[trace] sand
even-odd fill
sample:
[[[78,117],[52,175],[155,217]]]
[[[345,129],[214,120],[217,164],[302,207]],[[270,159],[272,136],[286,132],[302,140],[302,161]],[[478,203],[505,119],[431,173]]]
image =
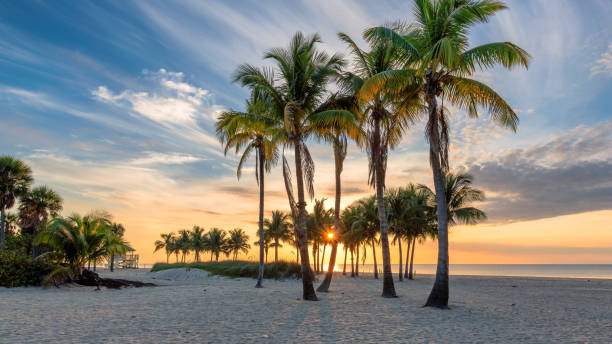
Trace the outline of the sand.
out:
[[[385,299],[379,297],[383,281],[367,278],[353,279],[339,275],[334,278],[330,294],[319,293],[320,302],[305,302],[300,300],[301,283],[297,280],[274,281],[266,280],[264,289],[254,289],[255,280],[210,276],[204,271],[176,269],[154,273],[138,270],[101,274],[108,277],[127,278],[157,283],[159,287],[96,291],[92,287],[0,288],[0,343],[207,343],[218,342],[241,343],[334,343],[339,342],[378,343],[382,342],[429,343],[612,343],[612,280],[458,276],[451,277],[451,310],[421,308],[432,285],[432,276],[421,276],[415,281],[395,282],[399,298]]]

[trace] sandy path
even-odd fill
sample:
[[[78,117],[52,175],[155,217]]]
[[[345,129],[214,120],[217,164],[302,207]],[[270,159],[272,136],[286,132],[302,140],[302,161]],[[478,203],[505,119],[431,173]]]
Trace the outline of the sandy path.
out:
[[[332,343],[336,342],[495,343],[519,342],[534,343],[610,343],[612,339],[612,280],[590,280],[460,276],[451,278],[451,311],[420,308],[432,284],[432,276],[421,276],[418,280],[396,283],[399,299],[384,299],[379,297],[382,282],[369,279],[354,279],[338,276],[332,283],[333,292],[320,295],[321,302],[304,302],[299,300],[301,285],[299,281],[265,281],[266,289],[253,289],[255,280],[212,277],[202,274],[178,281],[155,279],[143,271],[122,271],[111,276],[151,281],[163,285],[152,288],[95,291],[91,288],[0,288],[0,343],[103,343],[260,342],[279,342]]]

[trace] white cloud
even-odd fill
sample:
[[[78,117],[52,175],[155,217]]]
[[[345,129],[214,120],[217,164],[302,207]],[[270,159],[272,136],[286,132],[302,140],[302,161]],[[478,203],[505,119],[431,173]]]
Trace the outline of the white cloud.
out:
[[[203,160],[202,158],[196,157],[188,154],[172,153],[169,154],[156,152],[148,152],[146,156],[132,160],[131,163],[133,165],[143,165],[166,164],[183,164],[195,162]]]
[[[604,75],[612,77],[612,43],[610,43],[607,50],[596,60],[594,61],[593,65],[590,70],[591,72],[591,76],[600,75]]]
[[[215,120],[220,111],[224,108],[214,104],[208,91],[184,81],[184,74],[180,72],[170,72],[162,68],[158,72],[143,71],[144,79],[153,85],[147,85],[146,91],[125,90],[120,93],[114,93],[103,85],[92,91],[94,98],[120,107],[133,114],[150,120],[158,124],[174,135],[198,142],[217,147],[219,143],[215,137],[207,133],[199,124],[200,120],[208,121]],[[214,152],[220,154],[217,148]]]

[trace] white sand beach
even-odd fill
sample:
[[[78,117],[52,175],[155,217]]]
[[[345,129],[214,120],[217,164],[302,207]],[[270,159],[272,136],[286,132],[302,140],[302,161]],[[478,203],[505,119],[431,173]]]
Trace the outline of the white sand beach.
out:
[[[432,284],[432,276],[421,276],[415,281],[395,282],[399,299],[386,299],[379,297],[382,281],[366,278],[352,279],[339,274],[333,279],[331,293],[319,293],[320,302],[300,301],[301,283],[296,280],[265,280],[265,289],[254,289],[254,279],[234,279],[212,276],[201,270],[170,270],[154,273],[143,270],[102,273],[105,277],[126,278],[157,283],[158,287],[134,288],[96,291],[93,287],[0,288],[0,343],[208,343],[217,342],[240,343],[334,343],[338,342],[375,343],[610,343],[612,339],[612,280],[458,276],[451,277],[451,310],[420,308]]]

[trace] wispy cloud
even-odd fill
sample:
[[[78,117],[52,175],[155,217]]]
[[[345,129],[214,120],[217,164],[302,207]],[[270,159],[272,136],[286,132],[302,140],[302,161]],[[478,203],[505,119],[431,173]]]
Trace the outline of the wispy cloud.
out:
[[[593,76],[598,75],[602,75],[612,77],[612,43],[610,43],[607,50],[596,60],[594,62],[591,68],[591,75]]]

